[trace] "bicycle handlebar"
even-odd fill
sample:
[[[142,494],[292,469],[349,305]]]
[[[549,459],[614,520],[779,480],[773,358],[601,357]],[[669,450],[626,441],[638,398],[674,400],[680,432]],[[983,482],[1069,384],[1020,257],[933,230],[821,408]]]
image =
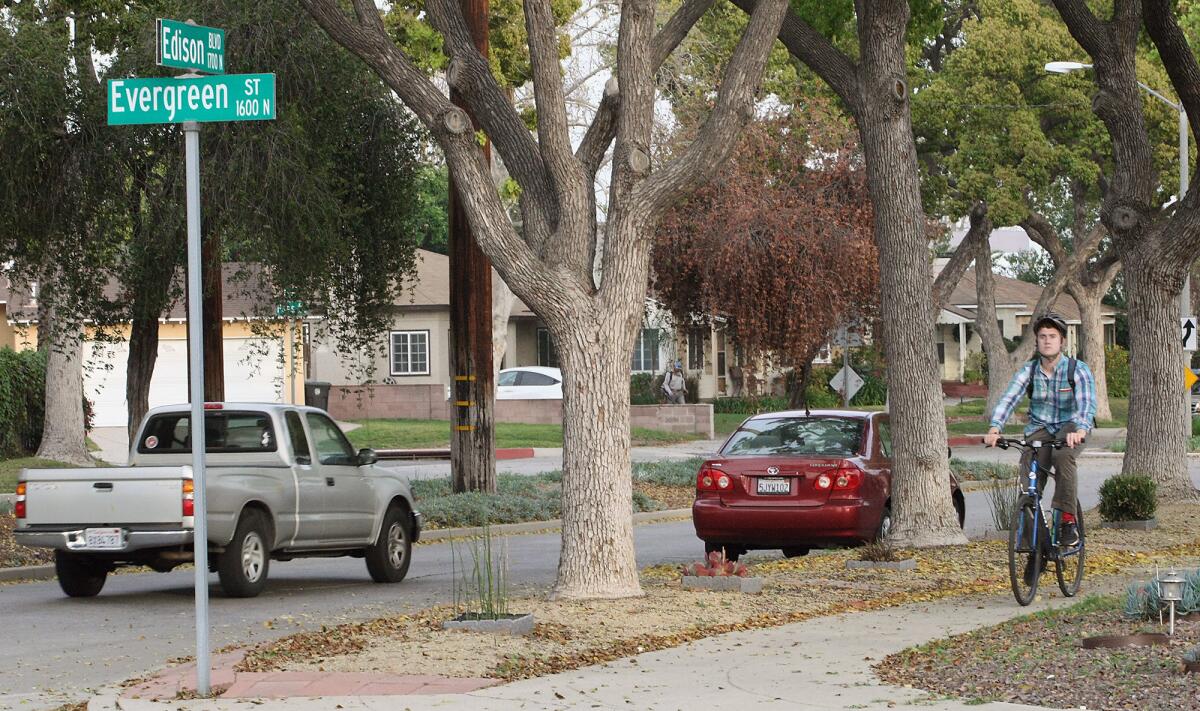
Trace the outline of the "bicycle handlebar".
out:
[[[1055,449],[1060,449],[1066,445],[1066,441],[1062,439],[1057,439],[1049,441],[1028,441],[1023,439],[1007,438],[1000,437],[997,441],[996,446],[1002,449],[1006,449],[1011,446],[1026,449],[1036,449],[1049,446]]]

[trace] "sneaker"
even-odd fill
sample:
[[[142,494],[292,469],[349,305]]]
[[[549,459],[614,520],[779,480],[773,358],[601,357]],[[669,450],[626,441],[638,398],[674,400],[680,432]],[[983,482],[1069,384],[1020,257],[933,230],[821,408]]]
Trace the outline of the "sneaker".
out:
[[[1061,547],[1071,548],[1079,545],[1080,541],[1077,524],[1074,522],[1063,522],[1060,527],[1059,538],[1058,544]]]

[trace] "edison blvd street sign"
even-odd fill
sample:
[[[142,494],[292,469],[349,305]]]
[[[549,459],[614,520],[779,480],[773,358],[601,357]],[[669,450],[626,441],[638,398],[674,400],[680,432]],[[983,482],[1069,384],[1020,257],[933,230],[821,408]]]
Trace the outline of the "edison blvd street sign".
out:
[[[108,80],[108,125],[122,125],[259,120],[274,120],[276,111],[274,74],[240,74],[189,78],[117,79]]]
[[[224,73],[224,30],[166,19],[157,19],[156,24],[156,34],[157,40],[156,63],[161,66],[219,74]]]

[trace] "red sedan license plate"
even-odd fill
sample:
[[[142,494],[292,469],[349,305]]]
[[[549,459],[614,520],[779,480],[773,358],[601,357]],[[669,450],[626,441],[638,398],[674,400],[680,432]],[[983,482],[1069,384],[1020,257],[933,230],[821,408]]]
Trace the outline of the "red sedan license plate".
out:
[[[781,477],[760,477],[757,481],[757,493],[763,495],[785,495],[790,494],[790,479]]]

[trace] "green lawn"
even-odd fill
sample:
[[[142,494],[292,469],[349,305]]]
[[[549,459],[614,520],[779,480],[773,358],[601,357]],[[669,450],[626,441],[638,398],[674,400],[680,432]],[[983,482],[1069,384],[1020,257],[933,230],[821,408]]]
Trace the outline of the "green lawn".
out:
[[[72,465],[51,460],[39,459],[35,457],[26,457],[4,460],[0,460],[0,493],[14,493],[18,474],[21,469],[28,468],[60,468],[71,467]]]
[[[363,426],[346,434],[354,446],[378,449],[405,449],[444,448],[450,446],[450,425],[449,421],[433,420],[373,419],[359,421]],[[563,446],[562,429],[561,425],[549,425],[510,423],[496,423],[496,448],[546,447],[550,448]],[[633,427],[632,440],[634,446],[678,443],[698,439],[696,435],[674,433]]]

